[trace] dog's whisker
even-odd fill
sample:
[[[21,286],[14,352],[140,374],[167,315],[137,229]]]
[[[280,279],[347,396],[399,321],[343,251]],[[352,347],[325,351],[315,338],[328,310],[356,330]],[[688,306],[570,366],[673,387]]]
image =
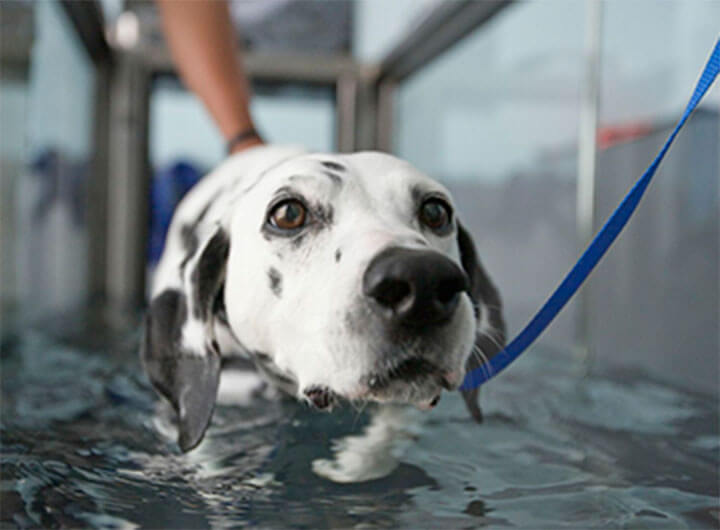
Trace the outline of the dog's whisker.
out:
[[[353,420],[352,427],[353,430],[356,426],[358,421],[365,411],[365,410],[369,404],[369,400],[352,400],[351,403],[355,411],[355,416]]]
[[[483,358],[484,357],[480,356],[480,366],[484,376],[488,379],[491,375],[492,371],[484,361],[483,363]]]
[[[486,337],[501,351],[504,347],[502,342],[503,338],[502,334],[499,329],[491,328],[482,332],[478,332],[478,336]],[[495,334],[499,335],[496,338]]]
[[[483,304],[489,309],[502,310],[502,306],[497,304]]]
[[[485,377],[489,378],[492,374],[492,369],[489,363],[489,359],[476,344],[473,348],[473,353],[480,361],[480,365],[484,373]]]

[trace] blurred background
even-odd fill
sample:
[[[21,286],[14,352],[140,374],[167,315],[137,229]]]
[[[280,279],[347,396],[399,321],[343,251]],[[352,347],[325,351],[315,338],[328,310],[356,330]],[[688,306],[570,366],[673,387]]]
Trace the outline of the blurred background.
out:
[[[459,204],[460,217],[473,234],[481,256],[504,297],[510,338],[521,328],[573,264],[580,251],[655,154],[683,110],[699,71],[719,34],[720,2],[709,0],[580,2],[549,0],[543,2],[398,0],[320,1],[266,0],[232,2],[233,18],[246,49],[245,61],[254,89],[253,112],[259,128],[269,142],[302,144],[315,151],[379,149],[399,155],[448,186]],[[161,34],[155,4],[133,0],[22,0],[0,2],[0,316],[3,329],[89,318],[137,323],[154,262],[158,259],[173,206],[194,182],[224,158],[223,141],[198,100],[179,83]],[[679,137],[629,226],[583,290],[541,340],[564,355],[603,368],[637,369],[674,385],[716,396],[718,391],[718,196],[720,128],[720,91],[715,86]]]

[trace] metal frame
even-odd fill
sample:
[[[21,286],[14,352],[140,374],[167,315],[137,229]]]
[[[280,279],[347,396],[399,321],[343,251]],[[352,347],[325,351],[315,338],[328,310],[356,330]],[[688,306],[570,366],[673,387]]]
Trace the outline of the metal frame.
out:
[[[426,16],[420,25],[415,28],[399,43],[393,48],[382,62],[376,80],[375,87],[377,102],[377,110],[375,139],[377,148],[386,151],[392,151],[393,94],[396,86],[426,66],[481,26],[487,23],[504,9],[513,4],[515,0],[459,0],[440,3]]]
[[[289,53],[245,52],[243,59],[244,69],[251,80],[264,83],[296,83],[329,86],[334,90],[336,97],[336,144],[338,152],[346,152],[357,150],[359,141],[358,130],[360,92],[366,86],[370,86],[376,78],[377,68],[373,66],[362,65],[346,55],[326,55],[322,56],[299,53],[295,54]],[[143,62],[153,75],[176,75],[172,60],[165,46],[145,44],[130,52],[134,56],[141,57]],[[372,140],[365,140],[365,147],[371,147]]]
[[[336,122],[337,126],[336,137],[337,150],[341,152],[350,152],[355,150],[356,143],[358,84],[357,78],[351,74],[344,74],[339,77],[336,83]]]
[[[30,68],[30,58],[34,34],[34,12],[32,7],[26,3],[14,2],[5,2],[0,5],[0,78],[5,82],[12,81],[27,82]],[[16,202],[15,179],[10,176],[18,161],[13,161],[12,165],[5,160],[0,160],[0,333],[4,317],[12,314],[11,309],[21,297],[21,290],[17,280],[17,264],[14,258],[16,254],[17,240],[12,234],[16,233],[17,228],[14,203]],[[8,120],[0,114],[0,139],[5,138],[10,134]]]
[[[145,297],[145,284],[150,185],[150,174],[148,150],[150,74],[143,64],[134,57],[119,55],[111,83],[109,149],[109,168],[107,186],[108,195],[106,232],[107,236],[105,278],[104,282],[107,299],[120,306],[136,307],[143,304]]]
[[[78,2],[71,0],[58,0],[73,24],[82,43],[96,67],[97,81],[95,107],[93,177],[88,184],[89,277],[91,295],[120,307],[135,307],[143,304],[145,297],[145,263],[150,181],[151,177],[148,152],[149,108],[151,81],[157,75],[176,73],[167,49],[152,38],[142,38],[153,33],[153,28],[141,28],[141,40],[133,49],[122,49],[106,39],[101,12],[97,0]],[[332,55],[321,57],[315,55],[280,53],[251,53],[244,54],[244,67],[250,79],[263,82],[295,82],[325,85],[334,88],[337,103],[336,128],[336,143],[339,151],[351,151],[357,149],[360,138],[357,132],[359,125],[358,99],[368,94],[377,72],[375,67],[361,65],[346,55]],[[372,147],[373,141],[370,134],[364,133],[364,147]]]
[[[378,80],[379,84],[389,79],[399,82],[410,76],[436,58],[513,3],[513,0],[459,0],[441,3],[427,15],[421,24],[410,32],[382,61]]]
[[[111,190],[117,193],[117,189],[110,190],[110,185],[116,175],[111,173],[111,144],[111,130],[116,131],[117,103],[111,96],[113,85],[117,80],[117,59],[106,39],[102,12],[97,0],[81,2],[70,0],[58,0],[74,28],[86,52],[95,66],[96,84],[94,95],[94,117],[92,147],[91,176],[87,184],[88,275],[88,289],[90,300],[103,300],[119,298],[125,304],[128,300],[123,293],[118,297],[117,288],[112,282],[112,266],[118,255],[118,241],[109,236],[109,228],[119,221],[111,215],[113,201],[108,201]]]
[[[243,54],[243,64],[248,77],[261,81],[280,82],[301,82],[332,85],[342,76],[365,77],[371,75],[376,69],[361,65],[348,56],[332,54],[322,55],[302,53],[272,52],[258,52],[248,51]],[[136,56],[155,74],[165,75],[172,74],[176,72],[173,62],[168,51],[163,45],[142,43],[137,47],[126,52],[127,53]]]
[[[593,238],[596,213],[596,197],[597,135],[600,89],[603,7],[599,0],[587,0],[586,8],[585,32],[586,36],[584,53],[585,64],[584,81],[582,89],[578,137],[577,193],[576,198],[577,212],[576,216],[579,252],[583,251]],[[577,294],[577,316],[575,334],[580,356],[588,363],[592,360],[593,353],[591,346],[592,342],[590,320],[592,290],[584,287]]]
[[[95,64],[100,64],[112,60],[111,50],[105,38],[102,12],[97,0],[87,0],[83,2],[79,2],[76,0],[59,0],[60,3],[75,29],[88,54]]]
[[[105,61],[96,67],[96,83],[94,99],[93,149],[90,178],[87,184],[87,196],[88,264],[88,290],[90,299],[103,300],[107,294],[106,277],[108,260],[107,237],[107,227],[109,223],[108,210],[108,186],[110,166],[109,157],[110,153],[111,107],[110,94],[113,70],[113,62]]]
[[[4,79],[26,79],[28,74],[30,53],[33,45],[34,31],[34,12],[32,6],[26,3],[16,2],[5,2],[0,5],[0,64],[2,68],[1,74]]]
[[[125,306],[137,306],[145,300],[145,261],[150,175],[147,147],[150,81],[155,75],[175,72],[167,49],[153,39],[142,38],[150,33],[141,30],[141,42],[131,50],[117,48],[107,41],[97,0],[82,2],[59,0],[75,27],[80,38],[97,69],[94,175],[89,186],[90,271],[91,293]],[[296,82],[328,85],[334,88],[337,102],[336,137],[338,150],[343,151],[372,148],[391,149],[393,95],[395,86],[426,65],[511,4],[512,0],[462,1],[442,2],[386,58],[380,66],[360,64],[347,55],[329,55],[246,53],[244,57],[245,69],[251,79],[268,82]]]

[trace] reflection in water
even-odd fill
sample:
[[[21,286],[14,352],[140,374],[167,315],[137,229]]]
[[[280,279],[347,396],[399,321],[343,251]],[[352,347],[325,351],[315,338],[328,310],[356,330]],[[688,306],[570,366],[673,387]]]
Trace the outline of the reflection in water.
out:
[[[413,428],[403,428],[403,453],[392,450],[400,463],[387,477],[343,485],[318,476],[312,467],[329,466],[337,443],[353,452],[353,442],[342,438],[372,427],[370,414],[350,409],[331,414],[315,413],[291,401],[260,401],[246,408],[219,406],[205,442],[196,451],[183,455],[168,438],[163,412],[139,368],[134,340],[114,340],[111,346],[59,343],[38,332],[26,331],[2,341],[2,521],[20,527],[48,526],[130,528],[138,526],[177,528],[242,525],[278,527],[384,527],[435,528],[489,526],[553,527],[557,525],[648,528],[716,527],[718,523],[718,406],[712,399],[683,393],[634,375],[579,379],[556,353],[537,349],[485,389],[486,422],[479,427],[468,418],[459,396],[445,396],[440,405]]]

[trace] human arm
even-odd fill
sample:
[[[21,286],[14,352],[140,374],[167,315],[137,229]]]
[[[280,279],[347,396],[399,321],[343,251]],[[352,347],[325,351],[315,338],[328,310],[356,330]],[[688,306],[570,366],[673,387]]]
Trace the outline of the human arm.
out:
[[[236,42],[236,36],[231,20],[227,0],[197,0],[191,1],[169,0],[156,0],[161,16],[165,37],[176,65],[184,82],[203,102],[227,143],[242,132],[255,129],[249,108],[250,88]],[[263,143],[261,138],[256,135],[234,145],[232,153]]]

